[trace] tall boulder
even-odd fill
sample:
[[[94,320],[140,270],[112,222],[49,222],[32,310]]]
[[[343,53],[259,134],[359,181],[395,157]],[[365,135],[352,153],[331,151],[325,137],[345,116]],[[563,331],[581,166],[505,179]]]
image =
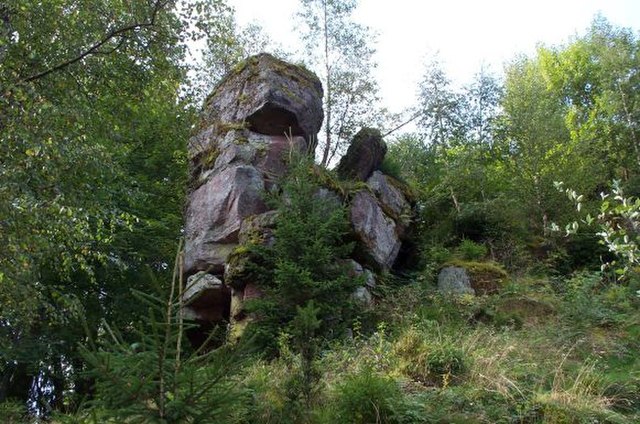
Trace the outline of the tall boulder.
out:
[[[354,137],[346,153],[338,164],[337,169],[338,176],[342,179],[349,179],[359,181],[366,181],[373,172],[379,168],[383,161],[387,150],[387,146],[378,130],[370,128],[362,128]]]
[[[388,270],[393,266],[401,246],[401,243],[396,224],[391,218],[386,215],[374,196],[366,191],[360,191],[355,194],[350,207],[350,217],[352,226],[360,244],[356,254],[358,259],[362,259],[382,270]]]
[[[225,77],[205,102],[204,122],[209,125],[216,127],[219,132],[230,126],[239,125],[255,133],[280,136],[287,134],[304,137],[309,143],[309,148],[315,147],[316,135],[320,129],[323,119],[322,101],[323,93],[321,81],[314,74],[302,67],[293,65],[264,53],[249,58]]]
[[[189,141],[190,181],[185,217],[185,274],[190,275],[202,270],[221,276],[227,258],[238,243],[238,233],[243,220],[248,217],[268,211],[263,199],[265,189],[269,189],[275,180],[286,172],[288,158],[297,153],[313,151],[317,134],[322,123],[322,87],[318,78],[304,68],[287,63],[267,54],[261,54],[250,58],[223,79],[206,101],[198,133]]]
[[[189,141],[190,177],[185,215],[185,234],[184,273],[195,285],[187,287],[184,298],[186,315],[211,321],[230,321],[231,297],[245,299],[255,296],[254,286],[247,282],[230,286],[231,280],[240,281],[240,268],[228,266],[229,258],[237,254],[244,222],[258,222],[252,217],[268,217],[268,207],[264,200],[265,192],[273,188],[274,182],[287,172],[289,159],[298,154],[313,154],[317,134],[323,121],[322,100],[322,86],[318,78],[304,68],[287,63],[267,54],[261,54],[249,58],[223,79],[206,101],[197,133]],[[251,287],[251,293],[244,293],[246,286]]]
[[[381,206],[387,215],[393,219],[398,229],[398,234],[402,237],[413,218],[413,208],[409,199],[400,187],[400,183],[392,177],[386,175],[376,169],[367,180],[366,184],[376,196]]]

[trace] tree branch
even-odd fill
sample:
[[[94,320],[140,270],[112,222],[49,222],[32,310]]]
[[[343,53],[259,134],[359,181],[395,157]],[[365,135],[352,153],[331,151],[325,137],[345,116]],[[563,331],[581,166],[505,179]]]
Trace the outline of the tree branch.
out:
[[[17,83],[22,84],[34,81],[53,73],[64,69],[80,61],[88,56],[96,54],[110,54],[119,48],[124,43],[124,34],[155,25],[157,16],[160,10],[164,8],[170,1],[163,2],[160,0],[155,0],[150,18],[147,22],[138,22],[113,30],[108,33],[101,39],[93,44],[88,48],[74,57],[67,60],[45,70],[24,78]],[[116,47],[104,52],[100,52],[100,48],[115,38],[121,39]]]
[[[416,119],[422,115],[422,112],[420,111],[407,120],[390,130],[383,134],[383,137],[386,137],[396,131],[408,124],[412,122]]]

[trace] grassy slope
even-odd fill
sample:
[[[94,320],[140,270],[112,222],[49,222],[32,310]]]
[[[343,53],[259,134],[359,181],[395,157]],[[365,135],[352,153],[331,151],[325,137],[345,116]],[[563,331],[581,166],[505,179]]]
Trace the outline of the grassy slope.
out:
[[[497,295],[481,297],[445,298],[437,295],[429,284],[415,282],[387,297],[376,309],[378,329],[362,333],[356,325],[354,338],[327,349],[317,363],[322,375],[311,412],[296,400],[298,357],[287,352],[277,361],[254,363],[246,369],[240,385],[249,391],[253,400],[242,414],[245,422],[458,422],[462,423],[535,422],[553,423],[640,422],[640,314],[635,293],[628,289],[600,287],[598,277],[586,274],[554,285],[546,279],[524,278],[511,282]]]

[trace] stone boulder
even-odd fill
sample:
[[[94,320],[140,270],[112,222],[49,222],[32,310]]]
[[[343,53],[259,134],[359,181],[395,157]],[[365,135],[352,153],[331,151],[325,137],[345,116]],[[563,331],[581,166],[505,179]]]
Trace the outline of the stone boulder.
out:
[[[471,280],[465,268],[453,266],[449,266],[442,269],[439,274],[437,286],[439,291],[444,294],[463,295],[467,294],[471,295],[475,295],[475,291],[471,286]]]
[[[470,282],[471,286],[478,295],[490,295],[499,292],[507,279],[508,275],[504,268],[500,265],[491,261],[480,262],[470,261],[460,261],[454,265],[456,265],[464,268],[470,277]]]
[[[341,263],[347,270],[347,275],[352,278],[363,276],[364,287],[371,289],[376,289],[376,279],[374,273],[370,270],[364,267],[359,263],[352,259],[348,259]]]
[[[185,289],[182,296],[182,302],[184,307],[183,316],[188,319],[219,322],[225,320],[228,315],[231,301],[231,292],[216,276],[203,272],[198,272],[187,279]]]
[[[363,281],[363,286],[357,287],[352,294],[353,299],[360,304],[367,306],[372,306],[374,303],[374,299],[371,290],[375,289],[376,285],[375,276],[370,270],[365,268],[353,259],[349,259],[341,263],[346,270],[349,277],[354,278],[361,277]]]
[[[352,226],[358,240],[357,250],[356,254],[379,269],[387,270],[392,267],[397,257],[401,244],[395,222],[385,214],[373,195],[366,191],[360,191],[355,194],[350,206],[350,218]]]
[[[349,179],[359,181],[366,181],[373,172],[379,168],[383,161],[387,150],[387,146],[378,130],[369,128],[362,128],[354,137],[346,153],[340,161],[336,169],[339,177],[342,179]]]
[[[366,306],[370,306],[374,303],[372,295],[367,287],[359,287],[353,292],[352,297],[356,302]]]

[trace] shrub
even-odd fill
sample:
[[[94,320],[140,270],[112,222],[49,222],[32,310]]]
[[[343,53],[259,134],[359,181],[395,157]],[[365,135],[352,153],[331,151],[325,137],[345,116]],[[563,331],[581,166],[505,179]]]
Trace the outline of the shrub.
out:
[[[403,396],[396,382],[391,378],[377,374],[370,368],[366,367],[355,374],[347,377],[344,382],[337,387],[333,404],[335,411],[334,422],[359,424],[382,423],[393,423],[400,422],[399,417],[402,407]]]
[[[487,248],[482,244],[477,243],[467,239],[464,239],[457,248],[457,253],[464,259],[470,261],[475,261],[481,259],[487,255]]]
[[[162,422],[166,423],[207,422],[225,423],[232,422],[246,399],[230,377],[243,363],[240,346],[234,347],[227,346],[206,351],[210,347],[207,339],[200,349],[194,351],[185,341],[184,333],[191,326],[182,322],[180,299],[176,289],[177,279],[175,274],[167,301],[156,295],[132,291],[142,306],[147,308],[148,314],[141,322],[133,323],[130,330],[133,339],[125,339],[118,329],[111,328],[105,321],[102,326],[106,335],[98,345],[91,341],[81,352],[89,367],[88,375],[95,380],[95,397],[88,404],[88,408],[78,415],[88,414],[94,417],[92,422]]]
[[[5,401],[0,401],[0,421],[7,424],[16,424],[20,423],[27,422],[27,410],[25,405],[22,405],[16,402],[3,400]]]
[[[390,155],[386,155],[380,167],[380,171],[387,175],[395,178],[402,181],[402,168],[401,164],[392,157]]]
[[[603,285],[601,272],[588,272],[575,274],[571,279],[565,281],[563,309],[563,315],[576,327],[580,327],[596,325],[607,325],[619,321],[621,317],[619,317],[615,310],[608,306],[606,301],[602,300],[603,295],[601,287]]]
[[[451,259],[452,255],[449,249],[439,245],[435,245],[430,247],[427,251],[427,254],[429,261],[440,265]]]
[[[439,335],[435,337],[430,334],[425,334],[414,327],[412,327],[403,334],[394,345],[394,352],[400,359],[400,366],[402,371],[415,380],[428,385],[448,386],[453,380],[465,374],[466,368],[463,351],[454,344],[453,340]]]

